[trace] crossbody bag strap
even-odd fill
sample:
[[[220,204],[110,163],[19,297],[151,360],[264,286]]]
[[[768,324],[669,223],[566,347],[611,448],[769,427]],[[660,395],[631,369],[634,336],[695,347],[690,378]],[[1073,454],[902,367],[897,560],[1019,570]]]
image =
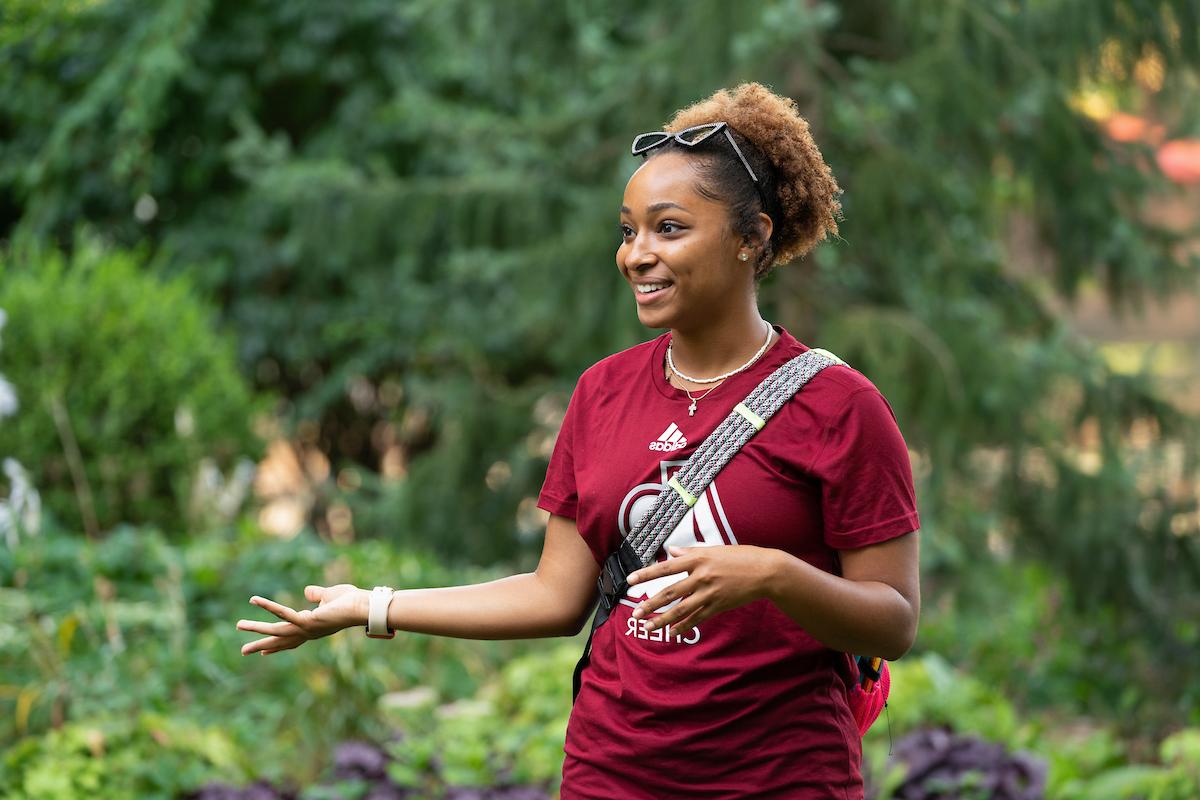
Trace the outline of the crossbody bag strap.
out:
[[[719,472],[732,458],[770,419],[778,410],[820,371],[836,364],[845,365],[844,361],[826,350],[811,349],[778,367],[740,402],[701,444],[678,472],[660,491],[653,506],[635,525],[618,549],[606,559],[597,583],[599,598],[588,639],[573,678],[573,698],[578,695],[583,670],[590,661],[591,643],[596,629],[604,623],[628,588],[627,576],[650,562],[678,524]]]

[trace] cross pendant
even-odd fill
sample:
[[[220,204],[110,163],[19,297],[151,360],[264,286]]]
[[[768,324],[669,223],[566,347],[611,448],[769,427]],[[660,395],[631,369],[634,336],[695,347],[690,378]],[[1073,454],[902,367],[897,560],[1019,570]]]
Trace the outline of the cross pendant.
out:
[[[694,416],[695,411],[697,406],[695,400],[693,399],[690,405],[689,410],[689,416]]]

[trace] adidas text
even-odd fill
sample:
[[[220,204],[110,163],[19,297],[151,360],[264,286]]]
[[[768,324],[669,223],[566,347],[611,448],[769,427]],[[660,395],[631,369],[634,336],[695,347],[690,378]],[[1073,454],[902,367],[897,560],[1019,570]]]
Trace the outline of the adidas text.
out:
[[[687,444],[687,439],[673,421],[664,432],[659,436],[657,440],[650,442],[648,449],[654,451],[670,452],[684,448]]]

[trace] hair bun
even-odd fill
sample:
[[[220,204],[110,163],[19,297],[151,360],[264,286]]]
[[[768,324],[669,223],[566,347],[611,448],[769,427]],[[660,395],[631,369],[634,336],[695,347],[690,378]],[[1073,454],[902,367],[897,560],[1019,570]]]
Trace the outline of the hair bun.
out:
[[[812,137],[808,123],[799,113],[794,100],[776,94],[760,83],[751,82],[718,91],[708,98],[678,111],[663,129],[672,132],[708,122],[724,121],[758,148],[774,167],[777,184],[777,196],[783,219],[773,220],[775,226],[770,240],[775,250],[772,266],[778,266],[804,255],[828,236],[837,234],[841,208],[838,197],[842,192]]]

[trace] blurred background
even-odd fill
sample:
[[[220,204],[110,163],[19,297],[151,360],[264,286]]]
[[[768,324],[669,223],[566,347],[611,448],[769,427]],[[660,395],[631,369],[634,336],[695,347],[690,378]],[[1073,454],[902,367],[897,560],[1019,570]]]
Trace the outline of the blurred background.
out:
[[[18,798],[532,798],[556,796],[577,640],[475,642],[406,635],[382,644],[348,632],[269,659],[240,657],[252,593],[302,607],[305,583],[428,586],[483,581],[535,567],[546,519],[534,503],[575,378],[598,358],[646,339],[613,262],[630,139],[718,88],[755,79],[796,100],[844,191],[841,236],[771,276],[762,287],[763,312],[809,345],[831,349],[868,376],[892,403],[911,451],[922,517],[924,613],[916,649],[896,664],[890,713],[865,738],[868,797],[1200,798],[1200,472],[1200,4],[1195,0],[939,0],[568,2],[158,0],[2,0],[0,21],[0,796]]]

